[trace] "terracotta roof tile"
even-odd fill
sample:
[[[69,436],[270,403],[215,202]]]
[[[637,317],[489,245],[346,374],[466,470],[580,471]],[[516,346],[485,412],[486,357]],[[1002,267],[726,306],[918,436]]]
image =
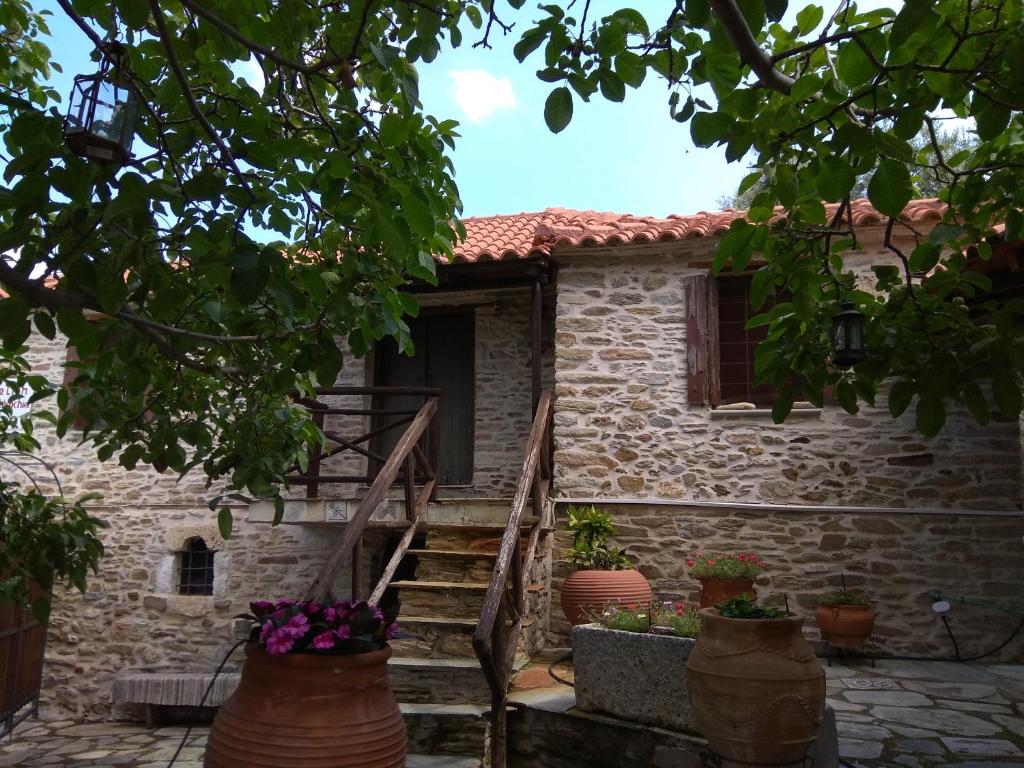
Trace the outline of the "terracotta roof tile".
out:
[[[745,214],[742,210],[732,209],[661,218],[593,211],[581,211],[559,208],[549,208],[541,212],[468,218],[464,220],[466,238],[456,245],[454,262],[475,262],[508,259],[521,259],[533,256],[549,256],[557,248],[612,246],[707,237],[725,232],[731,223]],[[913,200],[905,209],[901,218],[912,223],[939,222],[947,207],[937,199]],[[866,226],[883,223],[886,218],[865,199],[853,201],[853,218],[856,225]],[[838,207],[835,203],[826,206],[827,215],[833,215]]]

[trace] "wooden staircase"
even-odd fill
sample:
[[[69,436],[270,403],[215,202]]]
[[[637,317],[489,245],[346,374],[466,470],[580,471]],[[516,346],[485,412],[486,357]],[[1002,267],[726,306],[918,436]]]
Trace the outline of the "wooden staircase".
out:
[[[486,521],[486,509],[477,523],[429,524],[421,546],[412,547],[405,553],[405,577],[389,582],[384,600],[396,597],[401,601],[400,637],[391,643],[394,654],[389,665],[389,678],[407,721],[410,753],[433,756],[466,756],[481,760],[486,748],[491,692],[472,645],[497,556],[497,548],[506,524]],[[517,649],[516,668],[527,662],[530,649],[522,638]],[[543,580],[531,588],[539,598],[547,587]],[[535,615],[524,620],[524,626],[533,626],[539,619]]]
[[[393,426],[409,424],[386,459],[360,447],[374,435],[374,431],[348,441],[326,427],[323,433],[339,447],[311,451],[308,474],[301,476],[315,499],[319,483],[372,482],[305,597],[325,601],[340,573],[348,570],[353,576],[352,597],[363,598],[363,536],[370,519],[397,482],[403,489],[404,520],[395,523],[406,528],[368,599],[371,603],[402,602],[398,621],[402,634],[393,642],[388,674],[408,727],[408,768],[442,766],[461,768],[483,765],[485,753],[492,768],[504,768],[506,761],[508,691],[514,671],[542,644],[550,579],[549,536],[553,514],[551,501],[553,400],[550,390],[540,393],[514,497],[499,504],[479,506],[466,499],[451,502],[455,515],[438,514],[445,505],[435,501],[439,394],[436,390],[329,388],[318,391],[328,395],[381,393],[422,394],[424,406]],[[346,449],[382,463],[374,476],[320,475],[319,464]],[[364,415],[373,411],[341,408],[301,397],[322,426],[329,415]],[[426,452],[419,444],[429,436]]]

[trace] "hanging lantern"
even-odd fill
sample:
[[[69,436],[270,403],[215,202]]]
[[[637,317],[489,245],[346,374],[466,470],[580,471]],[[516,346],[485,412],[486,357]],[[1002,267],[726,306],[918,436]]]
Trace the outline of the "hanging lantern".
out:
[[[866,355],[864,340],[864,315],[857,309],[852,301],[848,299],[842,302],[841,309],[832,319],[832,343],[833,349],[832,360],[835,365],[841,368],[848,368],[862,361]]]
[[[100,49],[101,57],[99,72],[91,75],[80,75],[75,77],[64,127],[64,140],[73,151],[88,160],[108,164],[122,165],[130,160],[138,106],[134,92],[122,69],[124,45],[109,41]]]

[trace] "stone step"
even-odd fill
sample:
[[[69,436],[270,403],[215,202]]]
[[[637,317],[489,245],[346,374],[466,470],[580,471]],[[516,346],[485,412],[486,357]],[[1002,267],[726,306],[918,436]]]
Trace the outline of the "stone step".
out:
[[[402,635],[391,642],[395,654],[399,656],[410,656],[420,658],[475,658],[475,653],[472,647],[472,638],[478,624],[478,616],[455,616],[451,617],[431,616],[400,616],[398,620]],[[523,619],[519,641],[521,653],[523,650],[523,642],[525,631],[535,624],[534,618]]]
[[[484,753],[488,722],[485,718],[490,706],[471,704],[399,703],[406,723],[408,744],[407,748],[410,753],[432,756],[471,756],[480,761]]]
[[[406,768],[480,768],[482,764],[480,758],[465,756],[443,755],[428,755],[408,754],[406,758]]]
[[[490,691],[477,658],[450,658],[392,657],[389,661],[389,678],[391,687],[399,701],[408,703],[467,704],[487,704],[490,700]]]
[[[398,580],[390,582],[389,586],[400,589],[408,589],[438,591],[463,591],[486,592],[489,586],[489,582],[464,582],[442,581],[410,580]]]

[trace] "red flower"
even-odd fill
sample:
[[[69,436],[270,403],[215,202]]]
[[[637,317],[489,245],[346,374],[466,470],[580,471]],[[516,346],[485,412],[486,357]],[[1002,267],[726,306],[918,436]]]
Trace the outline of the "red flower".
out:
[[[686,563],[688,567],[692,567],[691,568],[695,565],[695,561],[692,559],[687,559]]]

